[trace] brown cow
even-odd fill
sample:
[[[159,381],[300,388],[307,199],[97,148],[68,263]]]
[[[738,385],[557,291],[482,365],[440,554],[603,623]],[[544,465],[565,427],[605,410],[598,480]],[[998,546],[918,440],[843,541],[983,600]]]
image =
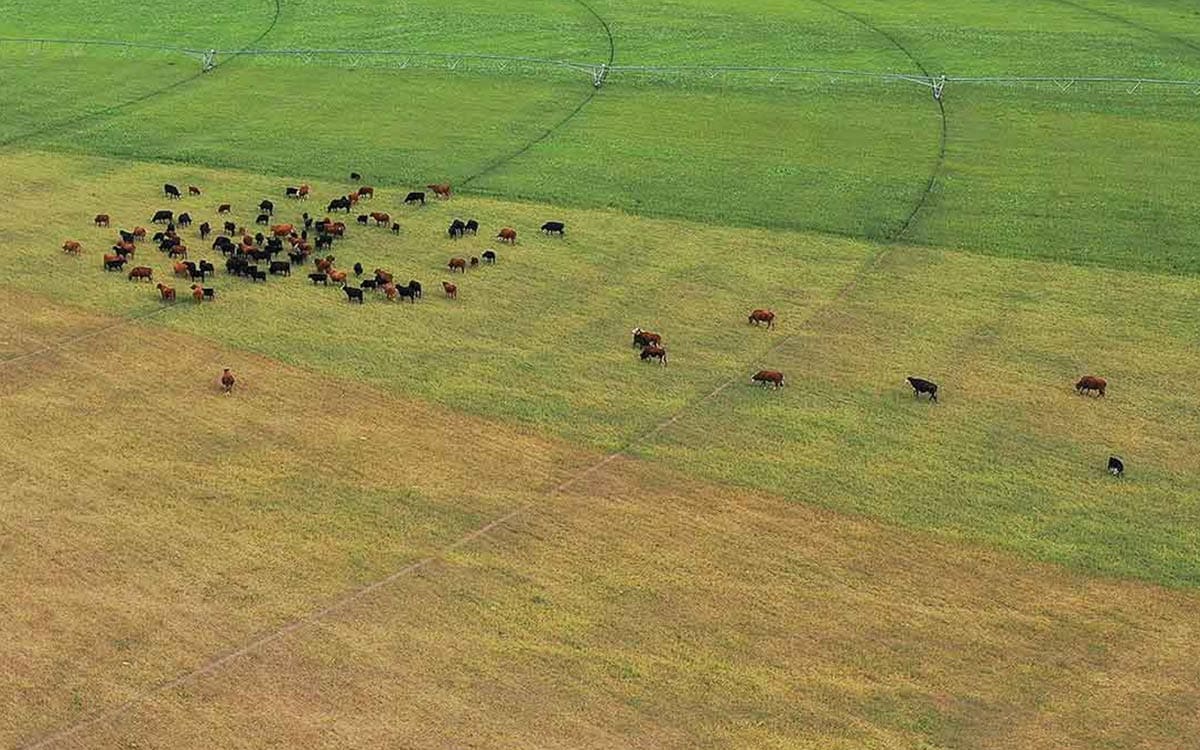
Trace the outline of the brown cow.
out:
[[[766,323],[769,329],[773,328],[773,323],[775,315],[772,311],[763,309],[755,309],[748,317],[748,322],[757,325],[761,323]]]
[[[132,233],[136,242],[145,238],[147,234],[147,231],[144,227],[138,226],[134,228]]]
[[[170,248],[168,252],[168,257],[172,258],[179,257],[187,258],[188,250],[186,246],[181,243],[179,243]]]
[[[327,256],[324,258],[318,258],[314,260],[315,265],[318,271],[323,272],[327,272],[332,269],[332,265],[335,259],[334,256]]]
[[[227,394],[231,391],[234,386],[236,381],[229,368],[224,368],[223,373],[219,381],[220,384],[224,393]]]
[[[226,203],[224,204],[220,204],[218,208],[218,214],[226,214],[230,213],[231,209],[231,204]]]
[[[389,282],[383,285],[383,290],[388,300],[395,300],[398,293],[397,289],[394,283]]]
[[[466,259],[461,258],[451,258],[448,264],[449,270],[452,272],[458,270],[465,273],[467,265]]]
[[[775,388],[783,387],[784,383],[784,376],[781,372],[768,370],[761,370],[751,377],[751,383],[758,383],[764,386],[771,385]]]
[[[447,183],[442,183],[438,184],[430,184],[425,187],[435,193],[435,197],[447,199],[451,197],[451,185]]]
[[[113,247],[114,250],[123,255],[131,255],[135,253],[136,247],[133,242],[121,241],[116,243]]]
[[[653,345],[643,347],[640,354],[641,361],[649,361],[655,359],[659,361],[662,366],[667,366],[667,353],[664,347]]]
[[[310,192],[310,187],[307,183],[300,185],[298,192],[298,197],[301,199],[307,199]]]
[[[374,277],[377,283],[387,284],[388,283],[392,283],[394,278],[392,274],[380,268],[376,268],[374,271]]]
[[[290,234],[294,230],[294,226],[290,223],[271,226],[271,230],[273,235],[277,237],[282,237]]]
[[[110,224],[110,218],[108,214],[99,214],[94,217],[94,222],[97,227],[108,227]]]
[[[136,279],[145,279],[148,281],[152,280],[152,271],[151,267],[140,266],[132,268],[128,275],[128,279],[132,281]]]
[[[171,287],[167,286],[162,283],[158,283],[156,287],[160,292],[161,298],[164,302],[168,301],[175,302],[176,295],[175,290]]]
[[[646,331],[639,327],[632,330],[633,347],[643,347],[651,345],[657,346],[661,346],[661,338],[660,334]]]
[[[201,196],[201,191],[198,187],[194,186],[188,186],[188,192],[190,196]]]
[[[204,290],[201,286],[193,284],[191,285],[192,295],[195,302],[199,304],[203,302],[204,298]]]
[[[389,214],[384,212],[371,212],[370,217],[380,226],[390,223],[391,219]]]
[[[82,247],[80,242],[72,240],[68,240],[62,245],[62,249],[65,253],[73,255],[78,255],[81,253]]]
[[[1081,395],[1090,391],[1096,391],[1099,397],[1105,396],[1107,384],[1106,380],[1100,377],[1087,375],[1080,378],[1075,385],[1077,392]]]
[[[517,236],[516,230],[510,227],[504,227],[498,233],[497,237],[500,241],[507,242],[511,244],[515,244]]]
[[[450,299],[457,299],[457,286],[447,281],[443,281],[442,284],[446,297]]]
[[[373,198],[374,194],[374,189],[370,186],[363,186],[358,189],[357,194],[359,198]]]
[[[346,285],[347,273],[344,271],[338,271],[331,268],[328,272],[328,280]]]
[[[176,276],[189,276],[189,266],[185,263],[181,261],[176,261],[173,265],[173,271]]]

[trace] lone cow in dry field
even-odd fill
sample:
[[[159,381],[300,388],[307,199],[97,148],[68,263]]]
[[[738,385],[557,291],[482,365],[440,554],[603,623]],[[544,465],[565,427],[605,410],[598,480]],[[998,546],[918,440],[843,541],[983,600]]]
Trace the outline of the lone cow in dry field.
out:
[[[938,388],[937,384],[924,379],[910,376],[905,379],[913,389],[914,393],[914,398],[918,398],[922,394],[928,394],[930,402],[935,402],[938,400],[937,396]]]
[[[79,256],[82,250],[82,246],[80,242],[73,240],[67,240],[62,244],[62,249],[66,254]]]
[[[773,322],[776,316],[772,311],[763,309],[754,309],[748,317],[748,323],[756,325],[765,323],[769,329],[773,328]]]
[[[781,372],[769,370],[761,370],[752,376],[751,382],[765,386],[770,385],[775,388],[783,387],[784,383],[784,376]]]
[[[1098,397],[1104,397],[1106,393],[1107,382],[1104,378],[1088,375],[1080,378],[1075,385],[1077,392],[1081,395],[1090,392],[1095,392]]]
[[[224,368],[222,376],[219,379],[219,384],[225,394],[230,393],[236,382],[234,375],[231,372],[230,368]]]

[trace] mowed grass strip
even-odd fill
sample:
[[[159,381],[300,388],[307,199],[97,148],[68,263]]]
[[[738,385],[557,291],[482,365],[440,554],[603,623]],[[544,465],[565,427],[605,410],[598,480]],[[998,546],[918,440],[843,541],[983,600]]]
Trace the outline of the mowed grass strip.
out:
[[[1195,280],[1000,260],[924,249],[896,248],[842,302],[807,322],[779,321],[780,331],[793,334],[767,363],[787,373],[788,387],[768,393],[745,384],[726,390],[654,439],[637,453],[681,466],[691,473],[780,492],[789,497],[987,543],[1080,568],[1189,586],[1200,583],[1194,551],[1200,541],[1191,519],[1200,509],[1200,466],[1192,446],[1200,427],[1200,400],[1189,384],[1200,367],[1200,317],[1192,303],[1198,290]],[[1085,373],[1108,378],[1107,398],[1080,397],[1072,386]],[[904,378],[911,375],[939,383],[939,404],[915,400]],[[1123,482],[1104,473],[1108,456],[1122,456],[1129,472]]]
[[[0,600],[0,660],[7,676],[0,688],[0,745],[15,746],[113,705],[329,602],[348,590],[386,576],[519,505],[540,500],[547,489],[595,457],[467,416],[396,397],[353,381],[325,377],[147,325],[134,323],[0,367],[0,471],[6,478],[0,532],[5,561],[0,587],[11,594]],[[4,350],[24,353],[118,321],[53,304],[28,293],[0,289],[0,317],[21,335]],[[223,367],[231,367],[239,379],[233,393],[224,397],[216,383]]]
[[[424,574],[378,592],[345,612],[176,690],[164,692],[128,715],[80,734],[78,745],[365,747],[959,748],[1184,748],[1200,730],[1200,682],[1193,667],[1200,645],[1195,619],[1196,595],[1138,584],[1103,581],[786,502],[780,498],[696,483],[654,464],[619,460]]]

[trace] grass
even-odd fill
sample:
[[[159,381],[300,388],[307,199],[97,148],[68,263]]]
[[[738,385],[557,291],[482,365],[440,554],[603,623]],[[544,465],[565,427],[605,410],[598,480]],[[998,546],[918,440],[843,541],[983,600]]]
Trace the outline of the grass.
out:
[[[542,237],[534,229],[552,214],[543,206],[461,198],[422,209],[402,208],[394,191],[380,191],[373,206],[399,215],[404,234],[357,226],[336,253],[341,266],[383,267],[423,282],[428,298],[415,307],[374,303],[351,308],[336,289],[313,288],[301,275],[260,286],[217,276],[219,304],[197,308],[186,304],[153,319],[173,329],[458,410],[516,424],[601,451],[620,450],[684,409],[687,418],[634,449],[690,472],[1090,570],[1184,586],[1200,584],[1200,572],[1189,552],[1197,540],[1180,523],[1196,512],[1198,466],[1186,450],[1200,406],[1176,387],[1199,365],[1193,347],[1200,321],[1186,306],[1196,292],[1196,281],[897,247],[866,274],[872,249],[854,242],[810,235],[723,229],[595,211],[553,210],[569,226],[566,240]],[[262,195],[279,195],[281,183],[242,174],[32,155],[10,161],[4,178],[13,188],[12,210],[54,216],[47,224],[5,229],[7,284],[107,311],[141,315],[160,306],[155,290],[97,268],[109,231],[88,227],[92,214],[103,209],[124,227],[145,220],[163,201],[152,196],[166,179],[205,187],[207,196],[179,202],[202,221],[218,202],[234,202],[245,224]],[[478,254],[491,244],[501,261],[458,278],[460,300],[450,304],[437,289],[449,256]],[[634,325],[664,332],[672,354],[668,369],[641,365],[627,343]],[[785,370],[794,386],[774,395],[744,385],[759,364]],[[903,377],[929,376],[943,386],[942,405],[913,404]],[[1070,385],[1085,372],[1108,376],[1114,387],[1105,401],[1079,399]],[[454,244],[443,233],[454,215],[478,217],[483,236]],[[777,331],[749,329],[743,316],[754,306],[771,306],[781,315]],[[1134,481],[1114,484],[1101,469],[1112,452],[1124,456]],[[487,238],[505,223],[519,227],[522,242],[511,249]],[[68,236],[84,241],[87,259],[66,258],[55,247]],[[169,279],[167,259],[146,248],[141,259]],[[280,217],[294,219],[301,207],[280,198]],[[316,202],[344,187],[315,183]],[[700,402],[732,377],[736,385]],[[955,503],[930,503],[929,497],[958,497]]]

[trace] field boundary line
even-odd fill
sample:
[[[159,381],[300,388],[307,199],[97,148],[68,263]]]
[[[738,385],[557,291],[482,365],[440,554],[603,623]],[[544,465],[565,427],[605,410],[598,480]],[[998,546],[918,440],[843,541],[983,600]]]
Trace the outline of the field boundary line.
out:
[[[200,79],[209,71],[203,68],[197,72],[184,78],[120,103],[91,112],[86,113],[22,133],[0,141],[0,150],[26,140],[65,129],[69,130],[77,128],[82,124],[107,117],[161,95],[168,93]],[[269,25],[253,40],[249,43],[250,47],[257,44],[267,37],[276,27],[282,11],[281,0],[273,0],[274,12]],[[240,53],[234,52],[232,60]],[[130,42],[125,45],[133,46]]]
[[[82,334],[72,336],[35,350],[17,355],[0,361],[0,368],[19,362],[63,349],[77,343],[152,317],[172,308],[177,305],[164,305],[144,313],[133,315],[124,315],[112,323]]]

